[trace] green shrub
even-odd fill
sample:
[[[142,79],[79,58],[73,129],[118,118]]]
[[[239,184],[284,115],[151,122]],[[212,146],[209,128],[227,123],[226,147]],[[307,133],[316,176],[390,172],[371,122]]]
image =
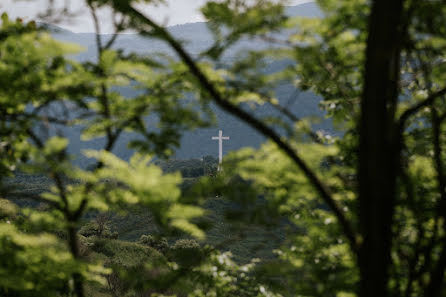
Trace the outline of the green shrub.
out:
[[[107,224],[105,227],[104,225],[101,229],[101,226],[95,222],[89,222],[80,229],[78,233],[83,236],[86,237],[90,237],[95,236],[100,238],[117,239],[118,237],[118,232],[112,232]]]
[[[169,245],[166,238],[162,237],[158,238],[152,235],[142,235],[139,240],[139,243],[153,248],[157,250],[162,253],[164,253],[168,251],[169,247]]]
[[[171,247],[170,252],[170,258],[182,267],[189,267],[197,265],[202,261],[203,257],[203,253],[199,243],[194,240],[186,239],[182,239],[175,242],[175,244]]]

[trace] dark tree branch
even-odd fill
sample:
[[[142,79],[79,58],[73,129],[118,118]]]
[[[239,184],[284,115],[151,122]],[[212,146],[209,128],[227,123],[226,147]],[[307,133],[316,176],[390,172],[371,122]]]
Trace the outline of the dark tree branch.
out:
[[[440,194],[440,202],[439,209],[446,200],[446,178],[443,163],[442,157],[443,153],[440,136],[441,136],[441,126],[444,119],[444,114],[441,118],[435,108],[436,107],[432,107],[432,124],[433,134],[434,156],[434,163],[437,173],[437,180],[438,190]]]
[[[430,105],[438,98],[442,96],[446,95],[446,88],[444,88],[434,93],[433,93],[424,100],[414,105],[406,110],[400,117],[398,122],[399,124],[400,133],[403,133],[405,128],[406,124],[410,117],[414,115],[421,110],[421,109]]]
[[[435,246],[439,242],[439,238],[438,234],[440,222],[439,216],[438,215],[434,217],[433,232],[429,240],[422,249],[423,253],[423,262],[417,270],[416,275],[418,278],[422,278],[424,274],[428,272],[431,268],[432,264],[432,257]]]
[[[445,209],[446,197],[446,182],[442,158],[442,151],[440,135],[441,135],[441,128],[443,117],[439,117],[438,113],[434,106],[432,106],[432,127],[434,151],[434,163],[437,173],[437,180],[438,190],[440,194],[440,198],[437,207],[437,214],[446,219]],[[442,285],[443,286],[446,267],[446,244],[443,244],[440,254],[440,256],[434,268],[430,274],[430,280],[425,292],[425,296],[433,297],[440,296]],[[446,226],[442,228],[446,230]]]
[[[90,10],[90,13],[92,17],[95,29],[95,35],[97,48],[98,54],[98,59],[100,59],[101,54],[103,50],[103,48],[100,34],[101,34],[100,26],[98,18],[96,13],[96,9],[92,6],[92,4],[87,2]]]
[[[360,232],[363,241],[360,248],[359,263],[360,278],[358,295],[362,297],[390,297],[390,288],[389,283],[394,239],[393,230],[397,197],[397,182],[401,166],[401,158],[402,138],[398,133],[398,128],[395,117],[400,91],[400,69],[401,53],[403,45],[405,0],[386,1],[382,0],[369,1],[371,8],[368,23],[361,105],[361,113],[357,126],[359,134],[359,158],[357,170],[359,199],[359,220]]]
[[[414,213],[416,221],[417,229],[417,239],[415,243],[414,250],[414,255],[408,261],[409,268],[408,268],[406,285],[403,291],[401,296],[410,297],[412,294],[413,289],[415,280],[417,275],[416,271],[416,267],[419,261],[422,251],[422,243],[424,239],[425,235],[425,230],[422,223],[422,219],[420,218]],[[416,211],[415,196],[415,192],[412,181],[411,181],[408,173],[407,172],[407,168],[402,168],[401,173],[401,180],[405,189],[407,197],[408,203],[411,208],[414,212]]]
[[[68,222],[67,231],[69,236],[68,239],[68,244],[73,257],[77,260],[80,256],[79,251],[77,233],[77,228],[76,224],[81,214],[86,206],[87,199],[84,199],[81,204],[81,205],[77,211],[73,213],[70,211],[68,198],[66,194],[65,188],[62,177],[59,173],[56,172],[52,174],[53,181],[54,180],[60,196],[64,205],[57,205],[57,209],[61,210],[64,214],[66,219]],[[84,297],[84,290],[82,276],[77,273],[73,273],[74,289],[77,297]],[[26,131],[30,137],[40,149],[44,148],[44,144],[34,133],[31,128]]]
[[[281,113],[285,116],[295,124],[302,121],[303,120],[290,111],[290,109],[275,102],[266,94],[264,94],[253,89],[253,87],[249,86],[243,86],[249,91],[254,92],[260,95],[261,96],[261,100],[265,102],[270,104],[275,110]],[[305,131],[308,136],[316,143],[322,144],[322,141],[319,135],[312,130],[308,131]],[[230,82],[234,87],[238,86],[236,82]]]
[[[33,132],[31,128],[28,128],[27,131],[26,131],[32,140],[39,149],[42,149],[44,146],[44,144],[42,140]]]
[[[443,246],[441,250],[440,255],[433,270],[430,274],[430,280],[429,284],[426,289],[424,296],[429,297],[439,297],[441,296],[441,292],[444,284],[444,280],[446,265],[446,246],[444,243]]]
[[[13,120],[19,120],[23,119],[24,120],[28,120],[28,119],[57,124],[62,125],[69,125],[73,124],[73,121],[66,120],[62,120],[55,117],[40,115],[39,115],[32,113],[24,113],[20,114],[6,114],[4,118],[8,121]]]
[[[224,98],[191,57],[183,48],[180,43],[175,40],[167,30],[160,26],[128,4],[119,3],[116,8],[131,15],[134,22],[138,21],[142,24],[147,25],[153,32],[153,34],[162,39],[169,44],[181,59],[188,67],[197,80],[213,99],[217,105],[226,111],[236,116],[276,143],[281,150],[293,160],[295,164],[299,167],[319,194],[323,200],[333,212],[337,218],[340,224],[353,252],[357,255],[358,249],[358,245],[356,239],[356,233],[350,222],[346,217],[344,213],[333,198],[331,193],[327,186],[319,179],[315,173],[285,140],[272,129],[250,114],[234,105]],[[140,33],[147,35],[147,30]]]
[[[72,214],[72,219],[76,221],[80,219],[83,214],[83,213],[86,208],[88,204],[88,200],[87,199],[83,199],[81,202],[81,203],[77,209]]]
[[[119,34],[122,30],[122,27],[124,23],[125,19],[124,16],[119,23],[117,22],[115,18],[113,18],[113,22],[115,27],[115,31],[112,36],[106,44],[103,49],[106,50],[110,48],[116,40]]]
[[[67,195],[66,196],[65,186],[63,182],[63,180],[59,173],[54,173],[52,176],[55,182],[57,188],[59,192],[59,196],[60,196],[64,204],[65,209],[64,212],[66,216],[69,220],[71,220],[71,216],[70,207]]]
[[[99,20],[97,16],[96,11],[92,4],[88,4],[94,22],[96,39],[96,43],[98,58],[98,64],[102,58],[103,51],[111,47],[115,41],[118,35],[120,24],[113,36],[104,47],[102,43],[100,35],[101,33],[100,27]],[[111,115],[110,106],[108,95],[108,90],[107,86],[103,83],[100,84],[101,92],[99,100],[102,105],[103,109],[102,114],[106,119],[111,120]],[[107,151],[111,151],[113,148],[123,129],[118,129],[117,131],[113,131],[112,127],[108,126],[106,128],[107,143],[104,149]],[[105,77],[104,69],[102,69],[100,65],[98,65],[100,71],[99,75],[102,77]],[[103,166],[102,162],[98,161],[95,167],[100,168]],[[121,21],[121,26],[124,21],[124,17]]]

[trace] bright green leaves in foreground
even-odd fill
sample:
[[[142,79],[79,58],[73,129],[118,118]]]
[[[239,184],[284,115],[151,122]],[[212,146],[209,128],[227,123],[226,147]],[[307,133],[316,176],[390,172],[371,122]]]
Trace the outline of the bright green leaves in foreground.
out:
[[[243,209],[236,215],[238,220],[270,225],[275,229],[286,220],[290,227],[288,238],[284,247],[276,251],[281,264],[267,264],[264,268],[264,273],[271,274],[271,279],[279,276],[286,284],[287,289],[307,295],[335,296],[336,292],[353,292],[357,278],[355,270],[355,259],[344,236],[336,223],[336,219],[328,208],[309,185],[303,173],[273,144],[265,144],[259,150],[245,149],[229,154],[223,165],[224,171],[216,178],[204,179],[195,189],[197,195],[223,194],[234,202],[234,208]],[[354,192],[343,186],[342,176],[349,174],[339,156],[338,148],[333,145],[305,144],[296,144],[295,147],[299,153],[318,174],[332,191],[337,203],[347,217],[354,219],[349,212],[354,208]],[[321,279],[329,279],[331,282],[320,282]]]
[[[254,277],[257,261],[255,260],[251,263],[243,265],[236,264],[231,258],[232,256],[230,252],[222,253],[214,252],[209,255],[207,260],[201,266],[196,268],[194,272],[200,283],[188,296],[195,297],[230,296],[246,296],[269,297],[282,296],[269,290]]]
[[[89,97],[83,100],[84,110],[89,116],[76,121],[85,126],[82,135],[82,139],[87,141],[95,138],[108,137],[106,150],[110,150],[122,134],[131,132],[135,133],[127,145],[133,149],[166,157],[172,155],[174,149],[179,146],[179,140],[183,131],[208,126],[213,120],[211,113],[203,107],[199,100],[192,100],[188,94],[190,87],[183,71],[177,68],[179,63],[166,58],[138,57],[134,55],[125,55],[119,51],[107,49],[102,51],[98,60],[97,64],[86,63],[82,66],[89,73],[92,82]]]
[[[44,148],[40,150],[34,149],[31,163],[22,168],[30,173],[45,172],[52,173],[49,175],[59,177],[51,193],[43,193],[42,198],[46,201],[64,207],[71,211],[75,211],[84,203],[88,209],[93,209],[101,211],[120,211],[129,206],[136,205],[145,208],[153,215],[160,227],[175,228],[201,239],[204,237],[204,233],[190,221],[203,215],[204,211],[198,207],[181,203],[181,191],[179,187],[182,181],[180,173],[164,174],[160,168],[152,163],[152,158],[141,154],[135,154],[128,163],[108,152],[87,151],[85,156],[95,159],[101,164],[101,168],[93,171],[85,171],[77,168],[70,164],[69,160],[64,157],[64,152],[68,143],[64,138],[54,137],[47,142]]]
[[[26,151],[22,150],[28,136],[29,129],[34,128],[40,123],[44,122],[48,124],[53,120],[42,116],[39,112],[52,103],[69,97],[77,101],[82,84],[82,79],[75,74],[77,70],[76,63],[67,61],[63,55],[74,53],[80,49],[76,46],[62,44],[52,39],[47,33],[36,31],[35,24],[31,23],[26,25],[18,21],[11,21],[4,13],[0,30],[0,138],[0,175],[4,175],[17,168],[17,163],[27,157]],[[59,122],[64,122],[65,118],[57,118]],[[31,107],[35,108],[33,113]],[[78,80],[73,79],[77,76]]]
[[[282,50],[283,55],[299,62],[289,68],[289,79],[297,79],[297,87],[319,94],[325,99],[321,102],[322,107],[332,116],[336,123],[341,124],[344,128],[354,120],[359,111],[359,105],[362,86],[362,78],[367,31],[365,20],[369,9],[368,4],[363,0],[341,1],[324,0],[318,1],[325,18],[297,18],[290,20],[292,33],[289,38],[292,48],[286,48]]]
[[[213,59],[219,59],[224,51],[240,40],[245,37],[250,37],[267,33],[278,29],[282,27],[285,21],[284,8],[282,4],[274,4],[269,1],[258,1],[254,4],[249,4],[243,1],[225,0],[227,1],[209,1],[202,9],[203,14],[209,21],[207,25],[214,35],[214,45],[206,53]]]
[[[46,105],[51,101],[59,100],[68,97],[75,99],[76,85],[73,81],[76,64],[66,59],[64,55],[73,54],[79,52],[81,48],[77,45],[63,44],[51,38],[48,33],[34,30],[25,30],[26,26],[19,23],[7,21],[0,28],[0,34],[4,36],[0,43],[0,92],[0,98],[1,110],[12,116],[24,111],[27,104],[38,106]],[[23,28],[21,34],[12,34],[11,28]]]
[[[68,291],[72,285],[71,278],[73,273],[78,273],[88,280],[103,283],[102,275],[108,271],[99,266],[76,261],[70,252],[64,240],[54,234],[61,221],[54,218],[52,213],[32,210],[21,210],[13,204],[7,200],[0,199],[0,295],[5,296],[60,296]]]
[[[96,185],[90,190],[93,196],[91,199],[91,205],[102,210],[108,210],[109,207],[137,204],[147,208],[154,216],[158,224],[162,227],[174,227],[191,235],[202,239],[205,235],[198,227],[190,222],[191,219],[197,218],[203,215],[204,211],[200,208],[193,206],[180,203],[180,196],[181,192],[179,186],[182,180],[178,173],[170,174],[163,174],[162,169],[151,163],[151,158],[146,156],[135,154],[128,163],[107,152],[97,152],[89,151],[86,156],[98,159],[105,166],[94,173],[84,173],[80,175],[80,179]]]
[[[81,269],[80,265],[74,261],[71,255],[62,242],[52,235],[46,234],[27,234],[22,232],[9,221],[0,223],[0,287],[1,295],[19,291],[21,296],[40,296],[44,294],[47,296],[57,296],[57,291],[62,292],[65,290],[72,273]]]
[[[123,132],[137,132],[140,137],[128,144],[141,151],[155,152],[163,156],[170,155],[184,130],[207,125],[212,119],[208,109],[200,113],[200,108],[205,102],[192,100],[187,93],[192,88],[182,81],[182,74],[175,71],[176,62],[168,61],[165,65],[172,65],[172,70],[161,71],[163,63],[156,63],[149,59],[132,56],[123,57],[119,51],[103,50],[97,64],[87,62],[82,65],[68,60],[65,55],[76,53],[78,48],[58,43],[47,34],[37,30],[34,24],[24,25],[19,21],[13,23],[4,16],[0,31],[0,153],[0,178],[17,169],[39,176],[46,175],[52,180],[49,192],[29,195],[32,204],[41,203],[37,212],[31,209],[17,209],[13,204],[0,202],[0,296],[62,296],[83,290],[83,283],[102,282],[109,271],[102,268],[103,263],[84,259],[80,252],[80,240],[76,233],[86,212],[107,210],[122,212],[133,206],[141,207],[153,215],[158,226],[164,231],[178,230],[188,235],[203,239],[204,233],[190,221],[204,215],[201,208],[181,203],[181,193],[179,186],[182,180],[179,174],[164,175],[161,169],[151,164],[151,158],[138,154],[128,163],[106,152],[89,152],[89,156],[98,159],[93,171],[85,171],[73,166],[71,157],[67,153],[68,140],[62,137],[51,137],[60,125],[71,126],[76,123],[85,125],[83,136],[88,139],[106,136],[108,143],[105,149],[110,151]],[[130,88],[138,94],[131,98],[124,96]],[[146,125],[147,116],[157,117],[158,121],[151,121],[151,125]]]

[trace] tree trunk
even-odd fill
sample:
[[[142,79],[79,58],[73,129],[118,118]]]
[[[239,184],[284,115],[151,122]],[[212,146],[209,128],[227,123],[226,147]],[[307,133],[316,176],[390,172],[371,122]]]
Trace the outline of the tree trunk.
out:
[[[70,250],[74,258],[77,260],[80,258],[79,251],[77,235],[77,231],[75,227],[75,223],[74,222],[70,222],[70,224],[68,228],[69,244]],[[73,276],[74,289],[76,296],[77,297],[84,297],[84,292],[82,276],[78,273],[74,273]]]
[[[360,277],[359,297],[388,297],[388,284],[391,244],[391,229],[394,212],[396,185],[400,155],[400,140],[398,135],[395,114],[399,90],[402,31],[403,0],[375,0],[372,5],[372,9],[369,21],[369,34],[367,42],[366,61],[363,96],[361,106],[359,168],[359,184],[360,224],[362,240],[359,255]]]

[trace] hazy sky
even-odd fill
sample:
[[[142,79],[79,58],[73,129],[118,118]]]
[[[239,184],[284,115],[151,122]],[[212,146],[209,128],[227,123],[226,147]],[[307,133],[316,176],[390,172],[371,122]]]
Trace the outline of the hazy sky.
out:
[[[167,0],[167,6],[162,6],[158,7],[148,6],[141,7],[147,14],[155,18],[155,19],[168,25],[174,25],[193,22],[203,21],[198,9],[207,0]],[[12,18],[20,17],[26,20],[35,19],[37,15],[45,10],[48,0],[0,0],[0,12],[6,11]],[[69,22],[58,23],[59,26],[74,32],[94,32],[89,12],[85,7],[82,0],[54,0],[57,3],[69,2],[70,10],[76,11],[78,16]],[[103,11],[100,13],[102,25],[102,33],[109,33],[112,29],[110,22],[110,11]],[[290,5],[295,5],[313,1],[309,0],[290,0]]]

